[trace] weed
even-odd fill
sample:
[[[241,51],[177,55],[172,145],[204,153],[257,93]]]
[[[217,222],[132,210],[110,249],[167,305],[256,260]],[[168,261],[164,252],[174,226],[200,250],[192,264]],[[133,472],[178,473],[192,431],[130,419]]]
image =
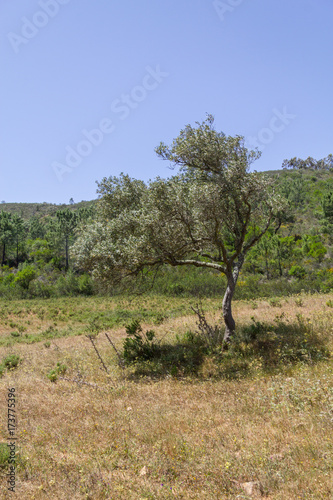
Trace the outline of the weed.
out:
[[[49,371],[49,372],[47,375],[47,376],[51,382],[56,382],[58,378],[59,375],[61,375],[65,374],[67,370],[67,366],[58,362],[55,368]]]
[[[223,338],[223,334],[221,326],[217,325],[213,326],[209,325],[207,321],[201,304],[196,307],[196,308],[192,307],[190,308],[194,311],[198,318],[197,324],[199,332],[198,333],[206,345],[210,349],[214,349],[218,346],[222,345]]]
[[[21,360],[21,359],[18,355],[12,354],[13,355],[9,355],[3,359],[2,364],[5,368],[10,369],[16,368],[17,367]]]
[[[280,300],[276,298],[275,299],[274,297],[269,299],[269,304],[273,307],[281,307],[282,305]]]
[[[8,445],[5,443],[0,443],[0,468],[4,468],[8,467],[8,461],[10,457],[10,453]]]

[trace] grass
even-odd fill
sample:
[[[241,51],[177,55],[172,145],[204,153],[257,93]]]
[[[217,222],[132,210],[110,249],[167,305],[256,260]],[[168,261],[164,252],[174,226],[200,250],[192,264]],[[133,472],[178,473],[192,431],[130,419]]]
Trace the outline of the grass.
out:
[[[15,387],[17,395],[19,461],[17,471],[17,491],[22,498],[93,499],[214,499],[257,498],[246,494],[245,483],[254,482],[259,484],[265,498],[281,500],[333,498],[333,458],[332,428],[333,416],[333,364],[325,349],[332,352],[333,310],[325,303],[333,297],[328,295],[302,296],[302,307],[296,306],[294,297],[281,301],[280,307],[257,299],[255,310],[251,301],[235,302],[234,312],[238,325],[239,341],[235,350],[200,360],[196,373],[172,372],[172,363],[156,376],[149,366],[139,374],[134,366],[121,370],[111,345],[101,332],[94,340],[108,368],[108,374],[103,369],[86,335],[50,337],[46,348],[44,338],[32,346],[14,337],[15,345],[0,344],[0,360],[15,353],[22,360],[15,370],[6,371],[0,381],[0,393],[5,395],[8,387]],[[190,314],[189,301],[170,299],[162,303],[160,298],[139,299],[130,303],[96,298],[71,300],[69,305],[55,301],[12,303],[6,310],[13,322],[25,321],[26,309],[30,303],[30,325],[39,324],[44,332],[48,328],[56,306],[68,319],[74,334],[89,326],[89,315],[118,310],[142,311],[142,303],[146,309],[143,329],[154,329],[157,339],[174,346],[165,356],[175,355],[175,337],[196,330],[196,318]],[[122,318],[109,333],[117,348],[121,349],[125,334]],[[211,322],[218,319],[217,300],[202,303]],[[6,412],[0,411],[0,442],[6,442]],[[0,498],[6,498],[5,487],[5,469],[0,469]],[[57,371],[57,380],[53,383],[46,377],[50,370]],[[278,354],[288,341],[287,357]],[[165,320],[155,322],[162,310]],[[43,307],[43,320],[37,317]],[[318,358],[312,352],[323,353]],[[65,366],[67,371],[55,368]],[[304,353],[297,350],[303,345]],[[85,322],[78,322],[80,315]]]
[[[0,312],[0,346],[11,346],[17,343],[33,343],[52,338],[57,338],[80,335],[92,331],[101,331],[124,326],[135,319],[156,325],[163,323],[169,319],[192,313],[190,307],[196,304],[196,299],[153,297],[134,297],[130,299],[119,297],[115,298],[99,297],[72,297],[65,298],[7,301],[2,301],[2,306]],[[221,301],[217,299],[205,299],[205,306],[210,310],[218,310]]]

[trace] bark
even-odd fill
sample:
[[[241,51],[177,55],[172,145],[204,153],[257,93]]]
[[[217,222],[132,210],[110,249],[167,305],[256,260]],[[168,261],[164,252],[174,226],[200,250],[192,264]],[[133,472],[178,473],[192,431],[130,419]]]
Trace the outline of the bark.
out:
[[[65,269],[68,270],[69,264],[69,260],[68,243],[68,237],[65,237],[65,256],[66,260]]]
[[[235,285],[232,275],[228,281],[228,285],[223,299],[222,308],[223,315],[225,324],[225,328],[224,341],[229,343],[235,331],[235,323],[234,319],[232,315],[232,311],[231,304],[235,289]]]
[[[234,319],[232,315],[232,299],[234,294],[239,273],[241,269],[244,262],[244,255],[240,254],[238,258],[238,263],[234,264],[233,271],[229,268],[226,274],[228,283],[226,291],[223,299],[222,308],[223,318],[224,316],[225,327],[224,342],[229,343],[231,340],[235,332],[235,323]]]
[[[4,266],[5,262],[6,246],[5,242],[4,244],[3,242],[3,246],[2,259],[2,266]]]

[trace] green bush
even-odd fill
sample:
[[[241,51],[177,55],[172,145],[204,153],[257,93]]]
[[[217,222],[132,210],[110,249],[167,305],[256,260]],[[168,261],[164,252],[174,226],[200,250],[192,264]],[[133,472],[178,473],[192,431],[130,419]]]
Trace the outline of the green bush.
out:
[[[59,375],[63,375],[67,370],[67,366],[58,362],[55,368],[49,371],[49,372],[47,375],[47,376],[51,382],[56,382],[58,378]]]
[[[9,355],[3,359],[2,364],[5,368],[9,369],[16,368],[19,364],[21,360],[21,359],[18,355],[12,354],[13,355]]]
[[[228,356],[240,357],[245,360],[250,361],[253,357],[261,360],[265,368],[299,362],[308,363],[316,362],[330,357],[330,353],[326,345],[326,340],[324,336],[319,336],[314,329],[312,324],[308,322],[299,314],[297,316],[297,322],[291,323],[284,321],[284,313],[276,317],[274,323],[269,323],[257,321],[253,318],[253,323],[242,327],[238,329],[229,349]]]
[[[26,267],[19,271],[16,275],[14,281],[15,285],[16,283],[20,286],[25,290],[28,290],[30,285],[31,281],[33,281],[37,274],[35,268],[31,266],[26,266]]]
[[[84,295],[89,296],[93,295],[94,291],[93,283],[92,280],[89,275],[85,273],[78,278],[78,289],[80,293],[80,294]]]
[[[6,286],[8,286],[12,284],[15,280],[15,274],[11,273],[3,277],[2,284]]]
[[[123,356],[125,363],[130,364],[135,362],[139,360],[147,360],[151,359],[156,355],[157,351],[157,346],[155,342],[154,343],[155,334],[153,330],[146,331],[144,334],[140,324],[138,320],[134,320],[130,325],[126,326],[127,337],[123,343]]]
[[[293,266],[292,266],[288,273],[289,275],[297,278],[298,279],[302,279],[305,277],[306,273],[306,271],[304,267],[303,266],[295,265]]]

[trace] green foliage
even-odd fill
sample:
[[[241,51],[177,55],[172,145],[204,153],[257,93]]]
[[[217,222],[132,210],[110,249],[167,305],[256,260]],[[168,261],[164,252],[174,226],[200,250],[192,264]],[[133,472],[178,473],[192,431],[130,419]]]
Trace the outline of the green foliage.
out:
[[[291,267],[291,268],[289,271],[289,275],[297,278],[300,280],[305,277],[306,273],[306,271],[304,267],[303,266],[295,265]]]
[[[327,339],[316,332],[311,322],[305,319],[299,314],[297,317],[297,322],[291,323],[284,320],[284,312],[276,317],[274,323],[261,322],[253,319],[253,323],[242,327],[238,329],[235,338],[228,351],[227,357],[234,358],[244,362],[248,368],[255,358],[263,365],[264,369],[269,369],[290,364],[299,363],[311,363],[320,361],[330,357],[330,353],[326,346]]]
[[[65,374],[67,370],[67,366],[58,362],[55,368],[50,370],[47,375],[48,379],[52,382],[56,382],[58,378],[59,375],[61,375]]]
[[[3,469],[8,468],[9,465],[10,451],[8,446],[7,443],[0,443],[0,469]]]
[[[14,283],[20,285],[24,290],[28,290],[31,282],[36,276],[36,269],[32,266],[25,266],[23,269],[18,272],[17,273],[14,280]]]
[[[157,350],[157,346],[155,342],[155,335],[154,331],[150,330],[143,333],[142,328],[140,324],[136,319],[130,324],[126,328],[127,337],[123,343],[123,356],[125,363],[129,364],[134,363],[141,360],[147,360],[151,359],[156,356]]]
[[[328,190],[324,195],[322,201],[322,206],[324,217],[331,223],[333,223],[333,190]]]
[[[81,295],[90,296],[94,294],[94,289],[93,282],[89,275],[85,273],[78,277],[78,289]]]
[[[21,359],[19,355],[12,354],[7,356],[2,360],[2,366],[7,369],[13,369],[17,367],[21,361]]]

